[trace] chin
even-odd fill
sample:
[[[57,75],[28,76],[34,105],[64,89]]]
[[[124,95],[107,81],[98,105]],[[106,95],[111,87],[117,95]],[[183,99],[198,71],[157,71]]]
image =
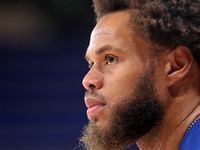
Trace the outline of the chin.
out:
[[[93,117],[95,116],[89,118],[90,122],[91,123],[97,128],[104,130],[105,129],[109,128],[111,123],[108,122],[110,122],[108,118],[108,117],[103,116],[99,117]]]

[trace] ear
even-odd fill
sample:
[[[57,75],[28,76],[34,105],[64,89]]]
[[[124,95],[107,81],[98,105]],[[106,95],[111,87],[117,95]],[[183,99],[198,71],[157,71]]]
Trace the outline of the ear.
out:
[[[185,46],[178,46],[168,54],[167,59],[168,60],[166,65],[165,72],[168,78],[168,87],[172,86],[176,83],[183,80],[188,74],[191,68],[192,63],[193,61],[193,57],[191,52],[189,48]]]

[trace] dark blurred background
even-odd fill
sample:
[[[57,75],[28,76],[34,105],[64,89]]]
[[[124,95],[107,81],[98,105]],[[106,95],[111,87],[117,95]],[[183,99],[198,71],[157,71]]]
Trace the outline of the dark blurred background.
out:
[[[88,70],[87,63],[84,59],[85,52],[89,42],[90,33],[95,24],[94,14],[92,7],[91,0],[1,0],[0,3],[0,150],[73,150],[78,144],[78,139],[80,136],[83,126],[88,122],[86,114],[86,108],[83,99],[85,90],[82,86],[82,79]],[[132,149],[135,149],[133,145]]]

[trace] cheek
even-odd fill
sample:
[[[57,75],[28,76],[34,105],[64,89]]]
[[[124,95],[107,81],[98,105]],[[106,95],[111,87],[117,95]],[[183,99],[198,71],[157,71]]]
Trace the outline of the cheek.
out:
[[[124,97],[125,97],[133,92],[136,84],[137,84],[139,78],[145,70],[145,63],[143,63],[138,59],[131,59],[131,58],[124,61],[121,63],[116,65],[115,68],[110,69],[110,71],[105,74],[104,75],[104,82],[103,93],[105,93],[105,95],[109,100],[112,103],[117,103],[117,101],[119,101]]]
[[[104,88],[106,95],[106,96],[108,99],[110,104],[112,104],[116,103],[122,99],[124,97],[125,97],[133,92],[134,89],[136,84],[137,84],[137,79],[139,78],[138,76],[134,76],[134,74],[133,72],[129,72],[127,73],[119,73],[115,75],[108,77],[105,80]]]

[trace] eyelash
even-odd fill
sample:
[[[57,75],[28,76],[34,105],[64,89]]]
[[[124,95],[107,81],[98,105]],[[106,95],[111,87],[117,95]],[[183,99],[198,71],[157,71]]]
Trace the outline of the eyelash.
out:
[[[105,58],[106,64],[109,64],[110,65],[118,61],[119,60],[115,57],[111,55],[106,55]],[[93,67],[94,63],[95,62],[92,62],[88,64],[88,67],[91,69]],[[109,59],[113,59],[113,62],[111,63],[109,63]]]
[[[118,61],[119,60],[115,57],[111,55],[106,55],[105,60],[106,58],[106,62],[107,64],[112,64]],[[109,63],[110,59],[114,59],[112,61],[114,62],[110,63]]]
[[[93,66],[94,62],[93,62],[90,64],[89,62],[88,67],[91,69]]]

